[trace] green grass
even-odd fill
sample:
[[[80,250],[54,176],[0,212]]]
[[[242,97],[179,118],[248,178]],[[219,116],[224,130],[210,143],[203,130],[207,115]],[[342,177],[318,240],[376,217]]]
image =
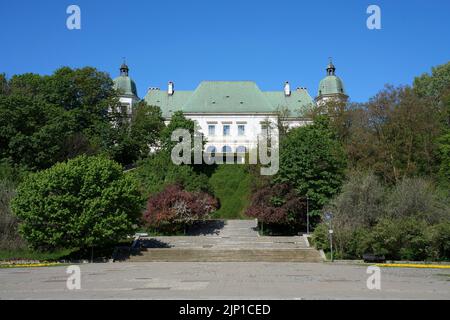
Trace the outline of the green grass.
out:
[[[221,208],[214,213],[213,213],[212,217],[218,219],[245,219],[245,211],[249,203],[250,194],[251,176],[245,169],[245,165],[231,164],[218,165],[215,171],[211,176],[209,181],[214,191],[215,196],[220,200]]]
[[[51,261],[55,261],[69,255],[74,249],[69,249],[61,250],[53,252],[40,252],[24,249],[19,250],[0,250],[0,260],[28,260]]]

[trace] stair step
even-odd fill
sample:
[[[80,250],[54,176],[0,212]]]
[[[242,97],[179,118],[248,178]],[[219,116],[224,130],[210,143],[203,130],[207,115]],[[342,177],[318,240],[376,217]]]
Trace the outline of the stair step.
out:
[[[321,262],[323,261],[318,251],[310,248],[304,249],[236,249],[183,249],[170,248],[168,249],[153,249],[143,250],[139,255],[131,256],[129,262],[257,262]]]

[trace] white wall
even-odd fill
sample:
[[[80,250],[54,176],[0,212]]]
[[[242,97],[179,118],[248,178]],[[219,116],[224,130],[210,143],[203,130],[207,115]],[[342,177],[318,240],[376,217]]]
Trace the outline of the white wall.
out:
[[[196,122],[207,141],[205,147],[205,151],[209,146],[213,146],[216,148],[216,152],[222,152],[222,149],[225,145],[231,147],[232,152],[236,152],[236,149],[240,146],[244,146],[249,150],[256,147],[257,143],[257,137],[262,131],[261,123],[264,123],[268,121],[271,123],[271,134],[277,135],[278,130],[277,125],[276,115],[272,114],[219,114],[215,115],[209,114],[185,114],[186,117]],[[290,128],[301,126],[307,124],[308,121],[299,120],[287,121]],[[244,136],[238,136],[238,124],[245,124],[245,132]],[[226,124],[230,125],[230,136],[223,136],[223,126]],[[208,128],[210,124],[215,126],[215,136],[209,136]]]

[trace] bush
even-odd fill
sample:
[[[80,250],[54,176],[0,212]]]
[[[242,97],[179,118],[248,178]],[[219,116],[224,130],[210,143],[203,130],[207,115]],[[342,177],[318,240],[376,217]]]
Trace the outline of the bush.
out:
[[[12,250],[20,248],[24,246],[23,240],[20,237],[17,230],[18,226],[18,219],[12,213],[10,207],[10,202],[15,194],[15,185],[11,182],[7,180],[0,180],[0,249]]]
[[[450,218],[448,206],[440,199],[438,197],[436,190],[431,182],[420,178],[404,178],[397,184],[387,198],[386,212],[388,216],[394,219],[399,218],[414,217],[418,219],[423,220],[430,224],[435,224],[443,220]]]
[[[368,236],[368,250],[375,254],[385,255],[387,259],[394,260],[425,260],[428,256],[429,239],[427,237],[427,225],[424,221],[413,218],[392,219],[384,218],[379,222]]]
[[[34,249],[47,250],[53,250],[63,248],[79,248],[95,246],[114,242],[127,235],[132,231],[132,226],[137,220],[141,207],[141,199],[137,185],[131,177],[124,175],[120,166],[113,161],[100,157],[93,157],[81,156],[72,160],[58,164],[46,170],[30,175],[18,188],[17,195],[13,200],[12,205],[13,211],[20,219],[19,229],[21,234]]]
[[[383,206],[384,196],[384,189],[376,176],[371,172],[361,172],[355,171],[350,173],[347,182],[343,185],[341,193],[333,199],[327,209],[332,211],[334,215],[333,224],[338,230],[341,226],[348,228],[356,228],[373,226],[377,221],[379,217],[383,216],[384,210]]]
[[[189,192],[185,190],[179,185],[171,185],[166,187],[163,191],[152,196],[148,199],[147,209],[143,215],[143,219],[148,227],[159,227],[165,224],[189,224],[197,220],[203,220],[207,218],[209,214],[218,208],[218,203],[216,199],[204,192]]]
[[[322,224],[317,225],[313,233],[312,237],[313,243],[316,248],[320,250],[328,251],[330,250],[329,231],[329,227],[324,223],[320,223]]]
[[[436,225],[430,228],[430,232],[431,244],[430,255],[433,259],[442,260],[450,260],[450,222],[447,221]]]
[[[421,178],[404,178],[396,185],[390,189],[384,188],[373,173],[353,172],[342,188],[342,192],[325,208],[333,212],[334,245],[336,250],[336,255],[341,258],[361,258],[364,253],[372,253],[384,255],[389,259],[398,260],[448,259],[448,230],[445,223],[449,217],[449,210],[448,205],[436,191],[432,183]],[[319,228],[318,234],[323,230]]]
[[[16,250],[25,247],[23,239],[19,236],[18,229],[18,218],[11,213],[10,203],[16,192],[16,187],[18,183],[25,175],[25,171],[10,164],[9,161],[3,160],[0,163],[0,249],[5,250]]]
[[[299,197],[294,189],[286,184],[277,184],[270,186],[266,186],[254,193],[252,197],[250,205],[246,212],[247,216],[256,218],[261,222],[269,224],[278,224],[305,225],[306,221],[306,201]]]
[[[133,173],[139,181],[145,195],[148,196],[163,191],[166,186],[173,184],[180,184],[185,190],[193,192],[203,191],[207,191],[211,190],[208,182],[208,178],[205,174],[196,172],[193,166],[185,165],[177,165],[173,164],[169,154],[163,151],[162,151],[152,155],[147,159],[140,162],[137,169]]]

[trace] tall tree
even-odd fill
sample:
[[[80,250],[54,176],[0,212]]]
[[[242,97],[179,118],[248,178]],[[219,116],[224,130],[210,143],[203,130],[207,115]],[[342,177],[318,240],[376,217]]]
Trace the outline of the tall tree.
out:
[[[147,158],[152,150],[159,148],[161,131],[164,127],[164,124],[160,108],[154,106],[150,106],[144,101],[140,101],[134,108],[131,118],[121,113],[115,113],[113,121],[116,125],[106,130],[103,139],[110,157],[123,165],[131,165],[140,159]]]
[[[341,144],[337,140],[334,132],[330,129],[329,120],[326,116],[318,116],[315,120],[313,125],[292,129],[287,135],[280,145],[280,169],[278,175],[275,177],[274,182],[293,186],[299,196],[303,197],[307,196],[310,200],[311,209],[316,210],[321,209],[329,200],[333,196],[339,192],[344,176],[344,170],[346,166],[346,159]]]
[[[47,168],[59,161],[74,157],[80,154],[92,154],[100,152],[103,145],[102,138],[104,132],[113,129],[107,112],[108,107],[118,105],[118,99],[112,87],[112,81],[107,74],[90,67],[79,69],[72,69],[65,67],[57,70],[51,76],[42,76],[30,73],[21,75],[15,75],[8,82],[3,76],[3,86],[7,89],[2,91],[0,102],[0,142],[0,157],[6,157],[33,169],[40,169]]]

